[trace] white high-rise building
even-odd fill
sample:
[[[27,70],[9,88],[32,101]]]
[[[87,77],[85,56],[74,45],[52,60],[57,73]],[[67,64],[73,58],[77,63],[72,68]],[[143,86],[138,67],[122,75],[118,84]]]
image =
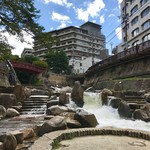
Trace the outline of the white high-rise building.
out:
[[[146,41],[150,40],[150,0],[123,0],[121,4],[121,9],[122,23],[123,21],[122,28],[122,50],[125,50],[125,48],[129,48],[136,45]]]
[[[79,27],[70,26],[62,29],[51,31],[52,36],[57,38],[58,39],[59,39],[57,43],[53,44],[51,48],[52,49],[60,51],[64,51],[69,59],[69,65],[73,66],[74,73],[84,73],[90,66],[107,57],[108,57],[108,52],[105,46],[105,37],[101,32],[101,25],[90,22],[86,22],[86,23],[82,25]],[[34,50],[33,54],[43,59],[47,50],[46,48],[41,48],[37,41],[35,41],[34,46]]]

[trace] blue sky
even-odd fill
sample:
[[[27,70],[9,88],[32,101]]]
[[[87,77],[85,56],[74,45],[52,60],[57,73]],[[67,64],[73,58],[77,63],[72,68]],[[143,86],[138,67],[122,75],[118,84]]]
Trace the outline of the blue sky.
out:
[[[121,42],[121,32],[120,28],[121,20],[119,19],[120,13],[119,5],[122,0],[34,0],[35,4],[35,6],[39,11],[40,9],[40,17],[38,21],[40,25],[44,26],[45,30],[45,31],[49,31],[58,29],[63,28],[69,26],[76,26],[78,27],[87,21],[95,22],[96,23],[102,25],[102,32],[106,37],[106,43],[107,43],[106,47],[111,51],[111,45],[113,47],[117,45]],[[24,47],[32,47],[32,45],[31,44],[29,45],[21,43],[17,42],[18,43],[13,42],[13,43],[16,48],[17,49],[13,50],[13,54],[17,54],[20,55]],[[27,35],[25,35],[25,38],[29,40],[31,42],[31,38]],[[117,35],[115,34],[118,33]]]

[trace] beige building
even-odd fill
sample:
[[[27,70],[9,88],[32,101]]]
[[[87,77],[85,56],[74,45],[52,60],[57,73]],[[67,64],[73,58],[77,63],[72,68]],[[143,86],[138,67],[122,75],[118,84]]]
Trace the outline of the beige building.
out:
[[[33,49],[29,48],[24,48],[24,49],[21,54],[21,57],[25,56],[29,56],[33,55],[32,52],[33,54]]]
[[[105,37],[101,32],[101,25],[90,22],[86,22],[86,23],[82,25],[79,27],[70,26],[62,29],[51,31],[52,36],[58,38],[59,40],[60,41],[52,45],[51,49],[54,49],[60,51],[64,51],[68,57],[69,59],[69,65],[71,65],[73,67],[74,71],[74,73],[83,73],[93,64],[97,62],[97,58],[98,59],[100,60],[105,58],[108,57],[108,51],[106,50],[105,43]],[[47,50],[46,48],[41,48],[35,40],[34,46],[34,50],[33,54],[36,56],[40,57],[42,60]],[[84,60],[88,60],[89,61],[84,61]],[[93,59],[88,59],[91,58]]]
[[[123,25],[122,23],[122,49],[118,51],[122,51],[126,49],[124,48],[129,48],[136,45],[146,41],[150,40],[150,0],[123,0],[121,4],[121,13]]]

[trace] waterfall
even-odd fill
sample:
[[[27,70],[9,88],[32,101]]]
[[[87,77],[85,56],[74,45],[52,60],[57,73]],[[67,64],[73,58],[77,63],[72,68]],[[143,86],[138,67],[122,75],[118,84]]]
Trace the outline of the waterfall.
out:
[[[139,120],[134,120],[136,121],[130,120],[128,120],[120,118],[119,113],[118,115],[118,110],[113,108],[110,106],[102,106],[101,95],[100,93],[84,92],[84,101],[85,103],[83,108],[87,110],[87,111],[92,113],[95,114],[96,117],[99,123],[100,124],[96,127],[111,127],[131,129],[141,130],[148,131],[150,132],[150,122],[147,123],[143,121]]]

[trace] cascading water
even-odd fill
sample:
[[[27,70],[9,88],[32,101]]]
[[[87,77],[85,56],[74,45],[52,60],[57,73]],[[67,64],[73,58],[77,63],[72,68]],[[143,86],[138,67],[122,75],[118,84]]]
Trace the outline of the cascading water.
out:
[[[95,114],[96,117],[99,123],[100,124],[96,127],[113,127],[130,129],[134,129],[148,131],[150,132],[150,122],[148,123],[145,122],[140,120],[135,120],[135,121],[123,119],[119,117],[118,110],[116,109],[114,109],[110,106],[102,106],[101,95],[100,93],[84,92],[84,101],[85,103],[83,108],[87,110],[87,111],[92,113]]]

